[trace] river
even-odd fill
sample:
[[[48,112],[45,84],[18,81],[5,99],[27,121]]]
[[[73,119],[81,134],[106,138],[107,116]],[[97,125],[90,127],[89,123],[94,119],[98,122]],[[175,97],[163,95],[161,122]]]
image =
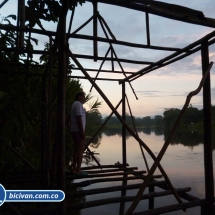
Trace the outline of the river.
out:
[[[189,131],[185,134],[178,133],[168,148],[161,162],[162,166],[168,175],[174,187],[179,188],[191,187],[193,189],[188,193],[204,199],[204,169],[203,150],[202,137]],[[121,130],[115,129],[108,129],[103,132],[97,144],[90,145],[91,150],[99,154],[97,156],[100,161],[101,165],[111,164],[115,164],[117,161],[122,162],[122,157]],[[148,146],[156,156],[160,151],[163,145],[165,136],[161,130],[139,129],[138,132],[139,136]],[[146,169],[139,145],[135,139],[127,134],[127,162],[130,167],[138,167],[138,170],[146,170]],[[81,215],[97,215],[95,214],[103,215],[118,214],[119,208],[119,204],[113,204],[109,205],[106,205],[93,208],[88,208],[81,211]],[[177,200],[172,196],[155,198],[155,208],[171,204],[175,204]],[[90,201],[98,199],[115,197],[120,196],[121,192],[115,192],[111,193],[107,193],[93,196],[87,196],[85,201]],[[181,211],[172,212],[166,214],[182,215],[200,215],[200,207],[189,209],[185,212]],[[102,187],[120,185],[120,182],[113,182],[109,183],[95,184],[83,189],[90,189]],[[140,202],[135,212],[146,210],[148,207],[148,199]],[[150,167],[153,163],[151,158],[145,151],[145,154]],[[131,196],[136,194],[138,190],[127,191],[127,196]],[[159,170],[156,170],[155,174],[160,174]],[[128,209],[130,202],[125,204]],[[213,156],[215,159],[215,152],[213,152]],[[129,182],[130,184],[135,182]],[[158,187],[156,190],[160,190]]]

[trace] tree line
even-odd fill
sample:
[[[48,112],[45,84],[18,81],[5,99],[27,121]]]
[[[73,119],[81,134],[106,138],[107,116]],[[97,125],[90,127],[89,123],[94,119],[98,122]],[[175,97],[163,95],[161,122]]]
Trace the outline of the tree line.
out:
[[[133,121],[132,118],[129,114],[126,114],[126,122],[130,125],[132,125],[134,120],[135,125],[138,127],[162,127],[166,130],[171,130],[181,110],[182,109],[176,108],[172,108],[168,109],[164,109],[163,115],[148,116],[142,117],[134,117],[133,115]],[[190,129],[198,131],[201,131],[203,127],[203,109],[199,109],[190,105],[187,109],[180,124],[179,129]],[[112,116],[108,122],[106,127],[119,127],[120,123],[118,119],[114,116]],[[213,104],[212,107],[212,124],[215,128],[215,107]],[[106,117],[102,120],[104,120],[108,117]]]

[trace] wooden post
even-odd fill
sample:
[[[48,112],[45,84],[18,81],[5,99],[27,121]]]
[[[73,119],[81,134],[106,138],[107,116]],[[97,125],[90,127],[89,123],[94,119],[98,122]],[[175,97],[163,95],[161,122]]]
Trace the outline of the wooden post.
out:
[[[52,45],[52,38],[50,35],[49,40],[49,49],[50,53],[49,66],[48,85],[47,94],[47,114],[48,118],[47,125],[47,140],[45,152],[46,156],[46,177],[47,184],[49,187],[50,183],[50,179],[49,175],[50,169],[50,149],[52,138],[52,131],[51,133],[52,127],[52,85],[53,67],[53,62]]]
[[[146,27],[147,41],[147,45],[151,46],[150,45],[150,30],[149,19],[149,15],[146,11],[145,15],[146,19]]]
[[[75,0],[73,2],[73,7],[71,16],[68,30],[68,34],[70,34],[72,26],[74,16],[76,5],[75,6],[76,2]]]
[[[95,16],[97,14],[98,8],[98,2],[96,1],[91,2],[93,3],[93,12],[94,16],[93,20],[93,35],[96,39],[98,35],[97,34],[97,16]],[[97,40],[93,40],[94,50],[94,61],[97,61],[98,53],[98,44]]]
[[[124,125],[122,123],[122,157],[123,165],[126,165],[127,162],[126,157],[126,129]],[[122,118],[126,123],[126,107],[125,92],[125,82],[123,82],[122,85]]]
[[[126,129],[124,125],[122,123],[122,159],[123,165],[126,165],[127,161],[126,156]],[[126,108],[125,91],[125,82],[123,82],[122,85],[122,118],[126,123]],[[123,202],[122,200],[120,203],[120,209],[119,214],[122,215],[124,214],[125,204],[124,200]],[[126,190],[122,190],[121,194],[122,198],[124,196],[126,196]],[[122,183],[123,187],[125,185],[127,185],[127,180],[125,179],[123,179]],[[128,175],[124,175],[123,178],[126,178],[127,176]]]
[[[24,28],[25,26],[25,0],[19,0],[18,3],[18,12],[19,20],[18,18],[19,22],[19,27],[20,27]],[[22,31],[18,33],[19,37],[18,39],[19,43],[18,41],[19,45],[19,48],[24,48],[24,31]]]
[[[59,18],[58,31],[58,39],[57,43],[58,49],[58,76],[57,105],[57,143],[58,147],[57,172],[57,189],[59,189],[65,191],[65,105],[66,91],[65,87],[67,71],[66,72],[67,64],[66,66],[67,60],[67,53],[68,49],[66,35],[66,19],[68,10],[69,2],[68,0],[64,0],[63,2],[62,0],[62,10]],[[63,201],[57,204],[57,214],[65,215],[66,213],[65,201]]]
[[[47,137],[46,139],[47,125],[47,114],[46,109],[47,99],[46,82],[46,74],[44,73],[42,77],[42,98],[41,113],[42,111],[41,120],[41,170],[44,171],[45,171],[46,158],[45,154],[46,144]]]
[[[153,196],[149,198],[149,210],[152,209],[154,209],[154,197]],[[149,194],[154,192],[155,191],[154,187],[155,189],[154,185],[150,186],[149,187]]]
[[[202,207],[202,215],[211,215],[213,214],[214,194],[214,189],[213,168],[212,143],[211,139],[212,129],[211,121],[212,123],[211,114],[211,97],[210,76],[210,72],[207,77],[203,86],[203,105],[204,127],[204,156],[205,178],[205,193],[206,205]],[[205,73],[207,68],[209,64],[209,57],[208,42],[206,39],[201,45],[202,66],[202,70],[203,74]]]

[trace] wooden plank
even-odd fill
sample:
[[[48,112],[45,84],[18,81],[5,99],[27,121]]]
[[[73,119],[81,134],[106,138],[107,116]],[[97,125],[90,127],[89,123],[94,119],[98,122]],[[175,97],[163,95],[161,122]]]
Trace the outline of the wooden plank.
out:
[[[99,188],[88,190],[74,191],[70,192],[66,192],[66,197],[69,196],[75,196],[92,195],[102,193],[112,192],[124,190],[138,189],[141,185],[143,183],[140,183],[136,184],[126,185],[114,186],[102,188]],[[157,182],[152,182],[147,186],[151,187],[158,186],[166,184],[166,182],[164,181],[155,181]]]
[[[126,167],[122,164],[116,164],[114,165],[101,165],[102,169],[109,168],[121,168]],[[90,166],[88,167],[82,167],[82,170],[99,169],[101,168],[97,166]],[[127,163],[126,166],[129,166]]]
[[[147,172],[145,171],[130,171],[128,172],[118,172],[112,173],[114,172],[110,173],[96,174],[89,174],[86,176],[84,176],[84,178],[95,178],[99,177],[97,178],[104,177],[109,177],[123,175],[135,175],[135,176],[144,174]],[[74,179],[78,179],[83,178],[83,175],[82,177],[80,176],[72,175],[70,176],[66,176],[69,178]]]
[[[147,177],[145,176],[134,176],[132,177],[124,177],[126,178],[120,177],[106,178],[96,179],[88,180],[76,183],[73,183],[69,186],[72,187],[85,187],[95,183],[108,182],[116,181],[129,180],[134,180],[143,179],[143,180]],[[151,178],[162,178],[162,175],[155,175]]]
[[[118,203],[122,201],[127,202],[133,201],[135,197],[136,196],[122,196],[124,197],[119,197],[104,199],[92,201],[86,202],[84,202],[72,204],[67,205],[67,209],[76,210],[78,210],[86,208],[92,207],[109,204]],[[161,192],[155,192],[147,194],[142,195],[141,200],[149,199],[150,198],[155,197],[159,197],[163,196],[172,195],[172,192],[170,191],[163,191]],[[191,189],[190,187],[186,187],[188,188],[176,189],[177,193],[185,192],[189,192]]]
[[[90,174],[105,173],[110,172],[114,172],[127,171],[136,170],[139,168],[135,167],[128,167],[130,168],[126,168],[114,169],[100,170],[93,170],[87,171],[89,175]]]

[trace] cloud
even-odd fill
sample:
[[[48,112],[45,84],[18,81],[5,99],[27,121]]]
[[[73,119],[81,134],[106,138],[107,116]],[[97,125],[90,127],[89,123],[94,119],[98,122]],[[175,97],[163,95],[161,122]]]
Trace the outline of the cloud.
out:
[[[143,90],[138,90],[136,91],[137,95],[140,95],[146,97],[161,97],[162,96],[162,92],[161,91],[149,90],[141,91]]]

